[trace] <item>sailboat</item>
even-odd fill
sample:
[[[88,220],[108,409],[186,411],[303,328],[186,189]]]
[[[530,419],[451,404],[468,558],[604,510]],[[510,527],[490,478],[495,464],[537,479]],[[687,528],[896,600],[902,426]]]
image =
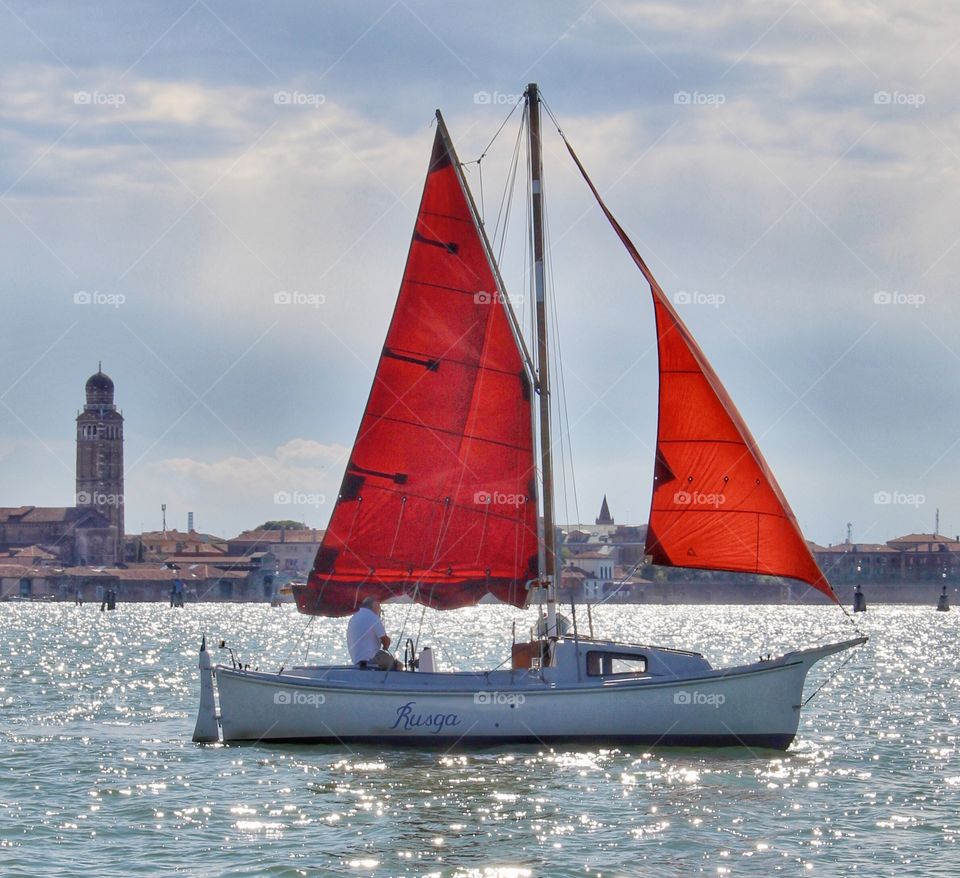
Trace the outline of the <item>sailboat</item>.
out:
[[[485,671],[439,672],[428,649],[406,655],[405,671],[316,664],[255,671],[235,660],[215,666],[204,641],[200,651],[201,701],[193,740],[402,744],[447,747],[517,743],[590,742],[787,748],[797,733],[806,675],[817,661],[866,642],[860,636],[733,667],[715,668],[698,652],[598,639],[558,627],[557,596],[559,567],[554,516],[549,339],[545,290],[540,95],[535,83],[525,90],[524,118],[529,142],[532,275],[535,294],[535,359],[527,347],[441,112],[400,291],[335,507],[308,581],[293,588],[298,611],[311,616],[348,616],[369,596],[383,601],[404,596],[438,610],[471,606],[488,595],[520,608],[529,605],[533,594],[546,595],[543,633],[513,644],[509,666]],[[840,604],[805,543],[795,517],[744,422],[705,356],[638,252],[597,191],[562,131],[566,147],[603,213],[650,287],[654,305],[659,355],[659,421],[646,552],[655,564],[771,575],[801,580]]]

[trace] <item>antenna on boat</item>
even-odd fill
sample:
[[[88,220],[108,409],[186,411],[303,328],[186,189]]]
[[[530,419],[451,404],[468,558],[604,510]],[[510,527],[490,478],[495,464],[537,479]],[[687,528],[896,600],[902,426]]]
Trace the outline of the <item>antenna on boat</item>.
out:
[[[540,573],[541,585],[545,584],[547,589],[547,636],[551,639],[557,638],[557,617],[556,613],[557,573],[554,519],[553,472],[551,438],[549,363],[545,293],[543,204],[539,90],[536,83],[529,83],[525,93],[528,111],[531,190],[532,246],[533,270],[536,304],[537,391],[539,396],[539,416],[541,467],[543,486],[543,548]]]

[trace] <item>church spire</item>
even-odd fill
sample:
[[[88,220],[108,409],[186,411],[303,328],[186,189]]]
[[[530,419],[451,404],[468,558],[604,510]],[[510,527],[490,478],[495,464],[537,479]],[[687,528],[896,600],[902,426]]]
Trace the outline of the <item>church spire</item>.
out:
[[[595,525],[612,525],[615,523],[610,513],[606,495],[604,495],[599,516],[595,521]]]

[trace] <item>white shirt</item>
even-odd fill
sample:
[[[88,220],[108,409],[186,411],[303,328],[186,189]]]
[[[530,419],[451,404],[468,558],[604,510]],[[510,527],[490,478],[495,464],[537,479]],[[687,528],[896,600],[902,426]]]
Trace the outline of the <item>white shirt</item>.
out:
[[[351,617],[347,630],[348,647],[352,661],[356,664],[362,661],[370,661],[382,647],[380,638],[386,635],[383,624],[379,616],[370,609],[362,607]]]

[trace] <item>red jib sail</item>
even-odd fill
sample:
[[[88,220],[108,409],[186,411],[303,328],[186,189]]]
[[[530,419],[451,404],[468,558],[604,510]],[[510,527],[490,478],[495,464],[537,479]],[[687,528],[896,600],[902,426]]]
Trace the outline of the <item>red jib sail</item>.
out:
[[[366,595],[383,599],[404,594],[438,609],[472,605],[488,593],[519,607],[527,603],[526,583],[537,575],[537,510],[530,381],[512,319],[494,273],[493,263],[441,119],[438,129],[399,296],[338,499],[307,585],[294,591],[300,612],[335,616],[351,613]]]
[[[705,356],[621,226],[604,203],[569,143],[565,144],[607,218],[650,285],[655,310],[659,359],[659,412],[654,487],[645,549],[655,564],[791,577],[808,583],[838,603],[837,596],[816,563],[783,494],[744,421]]]

